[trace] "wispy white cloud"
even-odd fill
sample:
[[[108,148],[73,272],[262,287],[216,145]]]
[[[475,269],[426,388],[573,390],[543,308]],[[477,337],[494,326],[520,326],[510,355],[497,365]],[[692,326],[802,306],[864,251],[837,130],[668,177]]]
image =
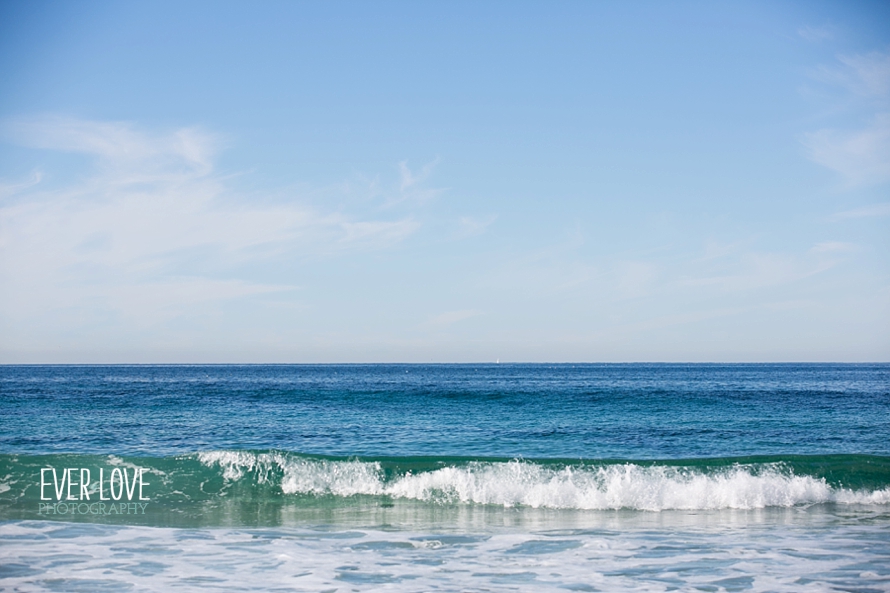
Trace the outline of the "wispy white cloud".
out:
[[[484,233],[491,224],[497,219],[496,214],[484,217],[477,217],[465,216],[460,218],[458,222],[459,228],[458,237],[463,238],[480,235]]]
[[[860,100],[883,102],[890,94],[890,52],[876,51],[864,54],[838,55],[835,62],[830,64],[822,64],[810,72],[810,78],[823,84],[843,89]]]
[[[431,329],[443,329],[461,321],[484,314],[478,310],[473,309],[471,310],[463,310],[449,311],[433,316],[424,323],[423,327]]]
[[[345,233],[341,240],[342,243],[351,243],[371,240],[378,245],[398,243],[420,229],[421,223],[409,217],[394,221],[377,221],[343,222],[339,224]]]
[[[561,241],[550,245],[517,255],[499,263],[497,268],[480,280],[480,284],[487,289],[505,290],[512,294],[535,300],[582,290],[600,273],[599,269],[585,260],[579,251],[586,241],[584,235],[577,228],[569,231]]]
[[[854,102],[871,114],[865,127],[849,128],[826,128],[804,135],[802,139],[811,160],[839,173],[849,187],[883,183],[890,180],[890,52],[872,52],[866,54],[838,56],[838,64],[820,67],[814,74],[815,78],[825,83],[843,88]]]
[[[854,209],[836,213],[829,218],[835,221],[847,219],[867,218],[874,217],[890,216],[890,202],[884,202],[861,207]]]
[[[818,254],[829,254],[848,253],[856,251],[858,248],[855,244],[847,242],[833,241],[819,242],[811,248],[810,252]]]
[[[749,306],[747,307],[727,307],[661,315],[655,316],[651,318],[631,323],[621,324],[609,328],[601,333],[601,337],[614,339],[635,333],[648,333],[654,330],[694,324],[744,314],[755,307]]]
[[[5,139],[20,145],[36,148],[87,154],[99,157],[104,165],[122,169],[137,170],[143,174],[156,176],[163,172],[167,174],[178,173],[206,175],[212,171],[212,160],[220,145],[220,138],[197,128],[184,128],[164,134],[149,134],[137,130],[135,126],[127,122],[97,122],[56,115],[10,119],[3,122],[0,131]]]
[[[387,196],[385,206],[391,206],[404,202],[424,203],[441,195],[446,190],[442,188],[433,188],[425,187],[424,184],[440,161],[437,157],[436,159],[424,165],[418,171],[412,171],[406,160],[399,163],[399,169],[400,181],[398,191]]]
[[[4,182],[0,181],[0,199],[18,194],[36,185],[41,182],[43,176],[41,171],[35,169],[27,180],[15,182]]]
[[[747,291],[768,286],[783,284],[793,279],[798,279],[804,275],[792,256],[785,254],[763,253],[747,253],[740,256],[716,274],[704,274],[686,278],[682,283],[689,286],[698,287],[714,287],[726,292]]]
[[[812,42],[819,42],[833,39],[834,33],[831,27],[825,26],[820,27],[808,26],[803,26],[798,29],[798,34],[805,39]]]
[[[872,52],[867,54],[838,56],[838,59],[844,67],[837,68],[823,67],[820,71],[826,81],[841,84],[856,94],[868,97],[886,97],[890,92],[890,53],[878,52]]]
[[[687,287],[716,290],[721,293],[749,293],[766,288],[788,285],[826,271],[838,264],[838,260],[824,257],[853,249],[849,244],[837,242],[827,242],[818,244],[809,250],[809,254],[798,254],[787,252],[772,252],[742,251],[719,262],[718,266],[703,269],[698,262],[691,262],[688,274],[679,277],[673,284],[679,288]]]
[[[399,163],[400,179],[400,190],[405,191],[415,187],[428,178],[439,159],[438,158],[433,161],[424,165],[418,172],[412,172],[408,165],[407,161],[403,161]]]
[[[412,215],[384,218],[354,216],[342,209],[324,212],[299,196],[277,195],[274,199],[240,196],[214,170],[214,155],[221,149],[219,137],[191,128],[160,134],[146,133],[129,123],[94,122],[54,116],[6,121],[1,132],[8,141],[45,150],[82,153],[94,157],[97,165],[90,176],[60,186],[42,187],[38,173],[29,182],[7,183],[4,188],[18,197],[0,204],[0,283],[5,287],[0,296],[3,324],[8,328],[30,312],[38,324],[51,311],[87,309],[102,301],[110,314],[157,324],[200,302],[209,303],[292,290],[300,283],[292,274],[264,280],[243,271],[268,261],[334,257],[361,250],[391,248],[416,233],[422,224]],[[414,191],[422,191],[421,179],[412,180]]]
[[[881,113],[875,117],[867,128],[853,131],[830,129],[825,129],[806,135],[803,141],[812,160],[841,174],[849,185],[853,186],[880,183],[890,180],[890,113]]]
[[[639,261],[625,261],[617,265],[617,281],[615,285],[619,293],[626,297],[639,297],[647,294],[654,284],[657,278],[658,270],[657,266],[653,262]]]

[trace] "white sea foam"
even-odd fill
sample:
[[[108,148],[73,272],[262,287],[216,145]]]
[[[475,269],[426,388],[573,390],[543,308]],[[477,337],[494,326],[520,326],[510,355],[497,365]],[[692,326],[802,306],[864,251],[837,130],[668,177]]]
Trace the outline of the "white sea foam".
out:
[[[531,532],[523,528],[500,528],[483,531],[436,531],[386,528],[310,529],[187,529],[59,523],[51,521],[8,522],[0,524],[0,540],[14,545],[0,546],[3,586],[14,591],[180,591],[186,593],[209,591],[345,591],[406,593],[420,591],[560,592],[571,591],[749,591],[753,592],[846,591],[888,591],[886,519],[876,524],[838,524],[830,529],[805,522],[791,527],[772,522],[750,524],[743,529],[720,523],[668,528],[564,529]]]
[[[890,504],[890,488],[872,491],[834,488],[822,478],[792,474],[779,464],[755,466],[738,465],[710,473],[670,466],[646,466],[629,463],[597,466],[572,466],[557,468],[521,460],[488,463],[476,462],[458,466],[447,466],[432,471],[401,475],[387,480],[379,462],[321,460],[270,453],[216,451],[199,454],[199,461],[208,466],[220,466],[226,480],[253,479],[266,483],[278,471],[281,490],[286,494],[350,496],[357,495],[380,495],[440,503],[472,503],[490,505],[582,510],[613,509],[661,510],[750,509],[826,503],[855,504]]]

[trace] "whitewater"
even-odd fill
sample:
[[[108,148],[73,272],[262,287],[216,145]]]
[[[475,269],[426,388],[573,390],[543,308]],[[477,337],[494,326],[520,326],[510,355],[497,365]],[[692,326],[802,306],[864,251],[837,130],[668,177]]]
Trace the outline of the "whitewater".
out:
[[[686,467],[616,463],[594,467],[589,465],[567,466],[557,469],[537,463],[518,460],[506,462],[470,462],[462,466],[449,466],[418,473],[408,473],[387,481],[380,462],[315,460],[275,453],[212,451],[198,454],[197,458],[206,466],[220,468],[226,481],[255,479],[258,485],[273,480],[273,475],[280,474],[280,490],[285,494],[329,495],[343,497],[361,495],[386,496],[445,504],[462,503],[580,510],[629,509],[652,511],[670,510],[747,509],[822,503],[861,504],[890,504],[890,487],[874,490],[857,490],[829,485],[824,477],[794,475],[781,463],[750,465],[737,464],[707,473]]]

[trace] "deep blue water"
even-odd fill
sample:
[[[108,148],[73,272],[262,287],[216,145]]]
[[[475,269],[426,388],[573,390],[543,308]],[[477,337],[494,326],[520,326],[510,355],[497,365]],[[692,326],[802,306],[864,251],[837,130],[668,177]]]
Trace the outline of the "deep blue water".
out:
[[[772,364],[621,364],[559,365],[505,364],[497,365],[45,366],[0,366],[0,453],[107,453],[121,455],[162,456],[216,449],[276,449],[306,454],[386,456],[666,459],[753,455],[890,454],[890,364]]]

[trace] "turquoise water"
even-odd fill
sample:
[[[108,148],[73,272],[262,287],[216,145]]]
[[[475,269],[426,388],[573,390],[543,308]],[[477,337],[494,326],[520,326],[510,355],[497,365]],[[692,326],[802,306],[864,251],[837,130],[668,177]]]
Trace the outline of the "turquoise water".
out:
[[[885,591],[890,582],[890,365],[474,365],[0,366],[0,584],[25,590],[164,590],[173,583],[186,590],[265,590],[270,582],[284,590],[832,590]]]

